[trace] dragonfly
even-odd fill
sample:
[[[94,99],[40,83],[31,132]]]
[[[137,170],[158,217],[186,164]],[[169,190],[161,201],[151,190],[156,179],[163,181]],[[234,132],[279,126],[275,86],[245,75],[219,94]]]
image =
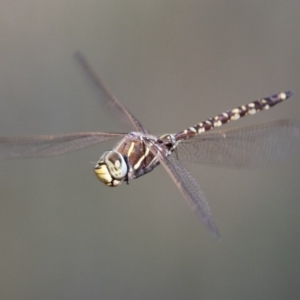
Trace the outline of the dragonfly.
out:
[[[270,108],[288,99],[294,94],[290,91],[278,93],[249,103],[224,112],[179,132],[158,136],[152,135],[132,113],[118,100],[97,75],[87,60],[81,53],[77,52],[75,56],[80,65],[99,92],[100,103],[119,121],[124,125],[130,125],[134,130],[128,133],[108,132],[83,132],[59,135],[47,135],[23,137],[0,137],[0,158],[36,158],[60,155],[88,147],[116,138],[122,139],[112,149],[104,152],[95,165],[94,171],[98,179],[107,186],[115,187],[124,182],[128,183],[132,180],[151,172],[157,166],[162,165],[174,182],[192,209],[200,218],[214,237],[219,241],[220,237],[218,229],[214,221],[211,210],[202,190],[194,177],[181,161],[185,160],[195,163],[239,168],[266,165],[286,158],[300,146],[300,121],[286,120],[280,120],[238,128],[223,130],[212,130],[225,124]]]

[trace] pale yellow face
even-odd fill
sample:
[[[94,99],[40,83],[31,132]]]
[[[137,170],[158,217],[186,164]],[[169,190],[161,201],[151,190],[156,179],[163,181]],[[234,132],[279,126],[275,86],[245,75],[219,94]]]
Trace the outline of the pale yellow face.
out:
[[[108,186],[114,187],[119,185],[123,181],[125,180],[128,172],[128,168],[126,163],[123,157],[119,152],[113,151],[107,151],[101,156],[99,160],[95,166],[94,171],[99,180]]]

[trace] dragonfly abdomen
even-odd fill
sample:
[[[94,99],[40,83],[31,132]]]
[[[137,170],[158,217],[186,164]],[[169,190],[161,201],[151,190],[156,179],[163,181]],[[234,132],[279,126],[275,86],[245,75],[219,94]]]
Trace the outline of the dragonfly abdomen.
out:
[[[210,118],[202,122],[190,127],[185,130],[180,132],[175,135],[176,140],[178,141],[190,138],[200,134],[208,131],[214,128],[219,127],[223,125],[232,121],[237,120],[243,117],[248,115],[252,115],[260,111],[268,109],[286,100],[292,96],[294,92],[288,91],[287,92],[283,92],[258,100],[249,103],[227,111],[220,114],[212,118]]]

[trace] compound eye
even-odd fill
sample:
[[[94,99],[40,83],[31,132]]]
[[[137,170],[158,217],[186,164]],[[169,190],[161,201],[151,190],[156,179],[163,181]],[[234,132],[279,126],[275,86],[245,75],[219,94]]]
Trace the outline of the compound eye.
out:
[[[109,172],[114,179],[123,180],[126,176],[128,172],[127,164],[126,163],[123,156],[118,152],[114,151],[109,151],[104,154],[105,156],[103,160],[106,165]]]

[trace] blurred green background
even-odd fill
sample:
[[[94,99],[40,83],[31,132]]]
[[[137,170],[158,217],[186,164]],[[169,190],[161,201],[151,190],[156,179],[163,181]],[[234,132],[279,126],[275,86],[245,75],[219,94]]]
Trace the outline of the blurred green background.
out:
[[[222,236],[221,243],[215,242],[192,212],[164,170],[160,168],[137,180],[114,189],[107,188],[96,179],[93,173],[93,164],[103,152],[113,146],[111,142],[57,158],[0,161],[0,299],[231,299],[299,299],[300,295],[300,169],[299,152],[284,164],[253,170],[231,170],[187,164],[201,185],[209,201]],[[277,92],[292,89],[297,93],[291,100],[271,110],[230,124],[233,127],[285,118],[300,119],[300,35],[299,0],[247,1],[212,1],[106,0],[92,1],[0,0],[0,136],[54,134],[81,131],[125,131],[99,107],[97,96],[72,56],[77,49],[83,52],[97,71],[122,102],[154,133],[176,132],[225,110]]]

